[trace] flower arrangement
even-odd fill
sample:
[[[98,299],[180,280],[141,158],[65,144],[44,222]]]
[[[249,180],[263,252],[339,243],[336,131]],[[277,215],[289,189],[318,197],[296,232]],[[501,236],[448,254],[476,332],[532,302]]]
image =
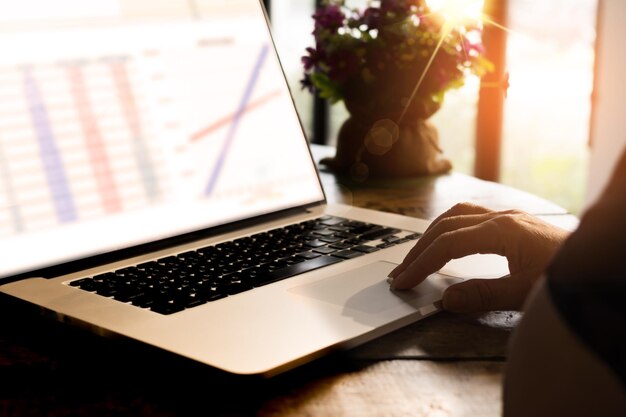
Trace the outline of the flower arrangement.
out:
[[[366,8],[350,8],[344,0],[328,0],[313,14],[315,47],[306,48],[306,55],[302,57],[304,76],[301,81],[302,87],[333,103],[348,99],[353,92],[360,93],[363,100],[363,90],[376,91],[376,101],[380,103],[401,103],[405,107],[407,98],[441,104],[446,91],[461,87],[469,74],[480,76],[492,70],[492,64],[484,57],[481,36],[482,27],[479,22],[446,22],[442,16],[430,10],[425,0],[390,0],[370,1]]]

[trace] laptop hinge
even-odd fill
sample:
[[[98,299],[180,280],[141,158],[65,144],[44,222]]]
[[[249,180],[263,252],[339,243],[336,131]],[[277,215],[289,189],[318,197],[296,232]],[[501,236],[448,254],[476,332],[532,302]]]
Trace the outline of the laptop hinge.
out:
[[[312,207],[318,207],[325,202],[318,202],[301,206],[287,209],[242,220],[223,225],[187,233],[156,241],[85,258],[6,277],[0,280],[2,284],[16,281],[34,276],[46,278],[52,278],[103,265],[162,250],[232,232],[276,220],[312,212]]]

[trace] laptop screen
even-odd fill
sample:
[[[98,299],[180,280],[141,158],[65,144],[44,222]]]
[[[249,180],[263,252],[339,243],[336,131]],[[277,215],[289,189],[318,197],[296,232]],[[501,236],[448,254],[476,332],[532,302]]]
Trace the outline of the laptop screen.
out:
[[[0,131],[0,278],[95,255],[324,200],[323,192],[258,0],[201,1],[143,0],[0,0]]]

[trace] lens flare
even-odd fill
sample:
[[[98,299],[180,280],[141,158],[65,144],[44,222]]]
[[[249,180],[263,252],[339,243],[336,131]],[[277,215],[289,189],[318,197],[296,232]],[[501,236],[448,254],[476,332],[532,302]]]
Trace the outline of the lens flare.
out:
[[[441,17],[444,21],[447,24],[454,27],[460,25],[480,21],[482,17],[483,0],[428,0],[427,3],[432,13]]]
[[[471,33],[466,31],[466,26],[477,26],[490,25],[498,28],[506,32],[512,32],[508,28],[494,21],[490,16],[483,12],[485,4],[485,0],[425,0],[430,12],[427,16],[436,18],[441,20],[441,31],[439,41],[430,57],[401,114],[397,121],[398,125],[406,115],[410,103],[414,100],[415,96],[434,60],[437,53],[442,46],[445,38],[456,31],[459,36],[463,35],[471,38]],[[480,88],[497,88],[502,89],[506,98],[509,82],[509,76],[507,72],[501,81],[494,83],[482,83]]]

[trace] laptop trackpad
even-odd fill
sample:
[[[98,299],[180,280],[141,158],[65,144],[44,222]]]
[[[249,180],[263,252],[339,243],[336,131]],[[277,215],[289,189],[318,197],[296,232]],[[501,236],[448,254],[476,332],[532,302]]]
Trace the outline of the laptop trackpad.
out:
[[[370,314],[377,314],[402,304],[409,304],[419,308],[425,306],[421,303],[428,299],[428,304],[432,304],[433,293],[440,293],[448,286],[463,280],[461,279],[435,274],[412,290],[402,291],[390,291],[387,276],[397,265],[390,262],[378,261],[353,270],[289,289],[289,292],[342,306]]]

